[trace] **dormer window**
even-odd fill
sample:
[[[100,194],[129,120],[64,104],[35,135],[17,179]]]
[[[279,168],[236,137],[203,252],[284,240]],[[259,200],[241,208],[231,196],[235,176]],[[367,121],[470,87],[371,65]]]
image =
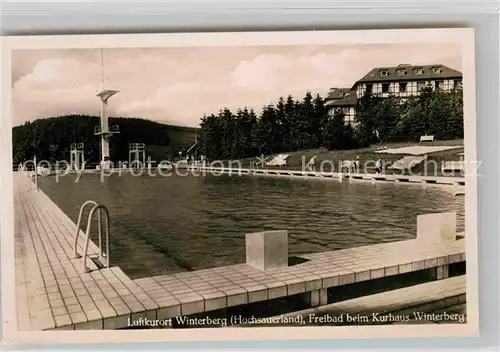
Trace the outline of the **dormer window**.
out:
[[[423,68],[416,68],[414,71],[416,75],[423,75],[424,71]]]
[[[441,67],[433,67],[432,70],[433,73],[436,74],[440,74],[442,71]]]
[[[398,76],[402,77],[406,75],[407,74],[406,70],[400,69],[398,70],[397,71]]]
[[[382,77],[387,77],[389,74],[388,70],[382,70],[381,69],[380,74]]]

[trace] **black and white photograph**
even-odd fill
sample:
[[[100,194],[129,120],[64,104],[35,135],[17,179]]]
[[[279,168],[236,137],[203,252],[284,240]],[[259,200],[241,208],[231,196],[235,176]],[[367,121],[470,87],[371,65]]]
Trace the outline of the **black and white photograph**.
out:
[[[12,201],[11,223],[2,223],[2,267],[13,274],[2,281],[4,315],[12,335],[29,342],[30,337],[88,341],[128,335],[156,340],[210,338],[266,336],[283,338],[317,333],[323,336],[470,336],[478,333],[476,177],[482,172],[475,150],[474,59],[473,29],[416,29],[407,30],[162,34],[12,38],[4,52],[4,87],[8,90],[1,134],[12,142],[7,162],[13,169],[2,177]],[[56,330],[95,330],[78,336]]]

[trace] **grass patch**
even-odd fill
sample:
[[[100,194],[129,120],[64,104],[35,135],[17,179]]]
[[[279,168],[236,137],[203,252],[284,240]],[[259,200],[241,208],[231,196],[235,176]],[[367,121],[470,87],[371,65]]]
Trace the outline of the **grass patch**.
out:
[[[325,172],[332,171],[330,165],[334,165],[335,171],[337,171],[339,163],[345,160],[351,160],[359,156],[361,166],[370,162],[373,164],[377,159],[381,159],[386,163],[392,163],[408,154],[393,154],[375,153],[382,147],[387,147],[388,149],[414,146],[418,145],[433,146],[462,146],[462,148],[433,152],[428,154],[428,161],[432,161],[439,165],[445,161],[459,161],[459,154],[463,152],[463,140],[448,140],[446,141],[440,141],[420,143],[412,142],[390,143],[373,145],[366,148],[347,150],[334,150],[330,151],[324,148],[287,152],[281,153],[290,155],[287,161],[288,165],[285,167],[263,167],[269,169],[280,169],[301,170],[311,157],[317,156],[317,165],[323,163],[324,168],[321,170],[317,167],[317,171],[325,171]],[[425,169],[423,165],[413,168],[415,173],[439,175],[441,170],[435,170],[433,163],[428,163]],[[240,159],[241,166],[246,167],[250,167],[251,163],[257,159],[254,158]],[[375,172],[374,165],[361,172]],[[392,173],[389,169],[385,173]]]

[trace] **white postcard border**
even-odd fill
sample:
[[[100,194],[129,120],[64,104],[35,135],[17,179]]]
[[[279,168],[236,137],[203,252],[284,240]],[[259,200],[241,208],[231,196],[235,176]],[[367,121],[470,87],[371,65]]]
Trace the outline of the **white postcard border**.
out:
[[[59,342],[122,342],[268,340],[356,338],[431,337],[451,337],[478,336],[478,310],[477,185],[476,170],[473,163],[465,163],[467,176],[465,204],[466,216],[466,270],[467,324],[438,324],[379,326],[300,327],[236,328],[223,328],[105,331],[98,330],[86,331],[38,331],[20,332],[15,330],[16,318],[14,264],[14,237],[12,155],[11,50],[88,48],[175,47],[201,46],[206,47],[230,46],[376,44],[417,43],[458,43],[462,45],[462,66],[464,93],[464,140],[466,161],[476,161],[476,130],[474,32],[473,28],[455,28],[437,29],[422,29],[315,31],[259,32],[146,34],[33,36],[2,37],[2,77],[1,164],[3,169],[1,173],[1,213],[2,298],[3,334],[5,343],[28,344],[37,344]]]

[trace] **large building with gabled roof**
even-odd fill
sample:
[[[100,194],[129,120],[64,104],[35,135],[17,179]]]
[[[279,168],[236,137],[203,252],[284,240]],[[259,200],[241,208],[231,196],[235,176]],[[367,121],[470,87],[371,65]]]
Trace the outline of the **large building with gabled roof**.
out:
[[[357,100],[367,93],[381,97],[387,97],[392,96],[404,98],[418,95],[424,87],[430,87],[435,90],[450,91],[458,88],[462,86],[462,73],[458,71],[441,64],[429,65],[417,65],[401,64],[395,67],[377,67],[372,69],[364,76],[353,84],[352,88],[332,88],[325,99],[325,103],[329,109],[329,115],[333,116],[336,111],[341,111],[345,113],[345,123],[355,124],[356,104]]]
[[[462,84],[462,73],[441,64],[435,65],[412,66],[412,65],[401,64],[395,67],[379,67],[373,69],[361,79],[354,83],[351,89],[356,92],[358,98],[362,97],[366,92],[383,97],[387,97],[393,95],[403,97],[418,95],[420,90],[427,86],[437,89],[448,91],[458,87]]]
[[[344,119],[345,123],[355,124],[355,111],[357,100],[356,93],[350,89],[352,88],[331,88],[325,99],[325,105],[328,109],[328,113],[331,118],[338,111],[342,111],[344,114]]]

